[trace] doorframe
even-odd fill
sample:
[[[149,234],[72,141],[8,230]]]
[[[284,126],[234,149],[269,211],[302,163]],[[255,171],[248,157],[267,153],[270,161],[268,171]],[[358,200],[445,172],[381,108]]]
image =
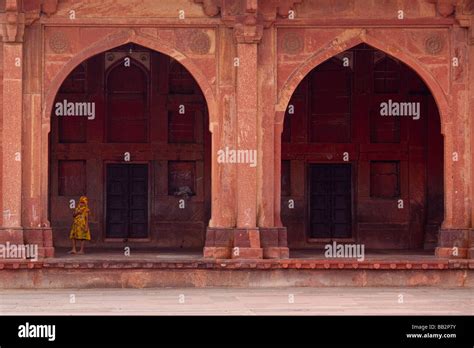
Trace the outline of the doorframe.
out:
[[[356,243],[357,239],[356,216],[355,212],[356,212],[355,192],[357,192],[357,181],[355,168],[358,164],[358,161],[312,161],[306,161],[305,177],[306,205],[305,209],[306,225],[306,242],[313,244],[330,243],[334,241],[342,243]],[[310,229],[311,215],[311,211],[310,207],[311,201],[311,190],[310,177],[311,165],[318,165],[316,164],[329,165],[336,165],[341,164],[350,165],[351,169],[351,238],[312,238]]]
[[[103,193],[104,197],[103,202],[103,225],[102,242],[109,243],[123,243],[128,241],[137,242],[151,242],[152,240],[150,231],[151,225],[151,212],[153,207],[152,204],[151,194],[153,191],[151,187],[151,178],[153,174],[151,162],[149,161],[134,161],[126,162],[122,161],[104,160],[103,163],[103,177],[104,189]],[[107,238],[106,230],[107,228],[107,166],[110,164],[120,164],[125,165],[142,164],[146,164],[148,169],[147,174],[148,178],[147,183],[147,195],[148,199],[147,206],[148,210],[147,219],[147,225],[148,229],[146,238]]]

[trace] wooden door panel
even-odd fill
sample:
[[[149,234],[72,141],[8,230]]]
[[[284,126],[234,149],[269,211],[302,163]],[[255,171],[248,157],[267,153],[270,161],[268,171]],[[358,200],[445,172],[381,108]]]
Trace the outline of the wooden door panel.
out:
[[[310,166],[310,201],[311,235],[312,238],[347,238],[351,236],[352,232],[351,169],[351,165],[331,164],[315,164]]]
[[[148,234],[148,169],[147,165],[137,164],[113,164],[107,166],[107,196],[106,201],[107,207],[106,236],[109,238],[146,238]]]
[[[147,229],[148,213],[148,170],[147,165],[132,165],[130,168],[131,173],[130,192],[130,201],[131,205],[130,220],[130,238],[146,238],[148,233]]]
[[[141,223],[133,223],[131,224],[130,233],[130,238],[146,238],[148,233],[147,228],[147,224]]]
[[[128,234],[128,220],[127,216],[128,206],[128,172],[124,166],[120,165],[109,165],[107,169],[107,178],[106,182],[107,190],[107,203],[106,214],[107,212],[106,235],[109,238],[126,238]]]

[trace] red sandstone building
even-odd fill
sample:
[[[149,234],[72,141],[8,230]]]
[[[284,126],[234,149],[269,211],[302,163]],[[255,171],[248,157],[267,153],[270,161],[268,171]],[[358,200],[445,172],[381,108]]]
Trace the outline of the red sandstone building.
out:
[[[287,258],[292,249],[309,249],[321,255],[321,247],[330,242],[363,244],[370,250],[417,251],[425,248],[442,257],[474,258],[473,214],[474,88],[474,0],[379,1],[375,0],[80,0],[4,0],[0,1],[2,38],[0,87],[3,98],[1,109],[1,242],[39,244],[41,255],[53,258],[55,248],[68,246],[72,204],[82,195],[88,196],[91,209],[92,248],[147,248],[202,249],[204,258],[230,259]],[[404,103],[406,115],[381,116],[382,103]]]

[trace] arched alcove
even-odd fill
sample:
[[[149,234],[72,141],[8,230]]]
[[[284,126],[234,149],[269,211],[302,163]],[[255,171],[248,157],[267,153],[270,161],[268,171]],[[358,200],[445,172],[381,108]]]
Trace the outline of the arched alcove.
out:
[[[402,61],[365,43],[361,43],[320,62],[310,70],[308,63],[290,78],[287,87],[293,86],[297,75],[300,79],[287,103],[283,122],[281,144],[281,221],[288,229],[289,246],[295,248],[317,248],[331,241],[360,243],[371,249],[431,249],[435,247],[437,234],[444,217],[443,140],[440,116],[435,98],[425,79]],[[387,106],[390,114],[395,105],[412,114],[384,115]],[[281,101],[287,97],[285,89],[281,94]],[[289,201],[295,202],[291,208]]]
[[[91,246],[101,248],[130,246],[146,248],[203,248],[206,228],[210,217],[210,160],[211,138],[206,98],[194,76],[178,61],[169,56],[134,43],[128,43],[101,52],[83,61],[65,78],[52,104],[49,167],[49,217],[56,247],[66,246],[72,218],[71,209],[82,195],[88,196],[90,207]],[[58,114],[58,107],[72,112]],[[179,67],[179,84],[175,72]]]

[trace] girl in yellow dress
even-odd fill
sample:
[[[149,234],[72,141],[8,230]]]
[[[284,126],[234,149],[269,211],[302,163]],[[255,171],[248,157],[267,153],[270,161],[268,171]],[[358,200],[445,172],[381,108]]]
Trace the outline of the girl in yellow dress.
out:
[[[74,219],[69,237],[72,241],[72,250],[68,253],[73,254],[84,254],[84,243],[87,239],[88,242],[91,239],[89,226],[88,223],[89,208],[88,207],[88,200],[86,196],[81,196],[80,198],[78,207],[75,210],[73,214]],[[76,240],[80,240],[80,248],[79,252],[76,251]]]

